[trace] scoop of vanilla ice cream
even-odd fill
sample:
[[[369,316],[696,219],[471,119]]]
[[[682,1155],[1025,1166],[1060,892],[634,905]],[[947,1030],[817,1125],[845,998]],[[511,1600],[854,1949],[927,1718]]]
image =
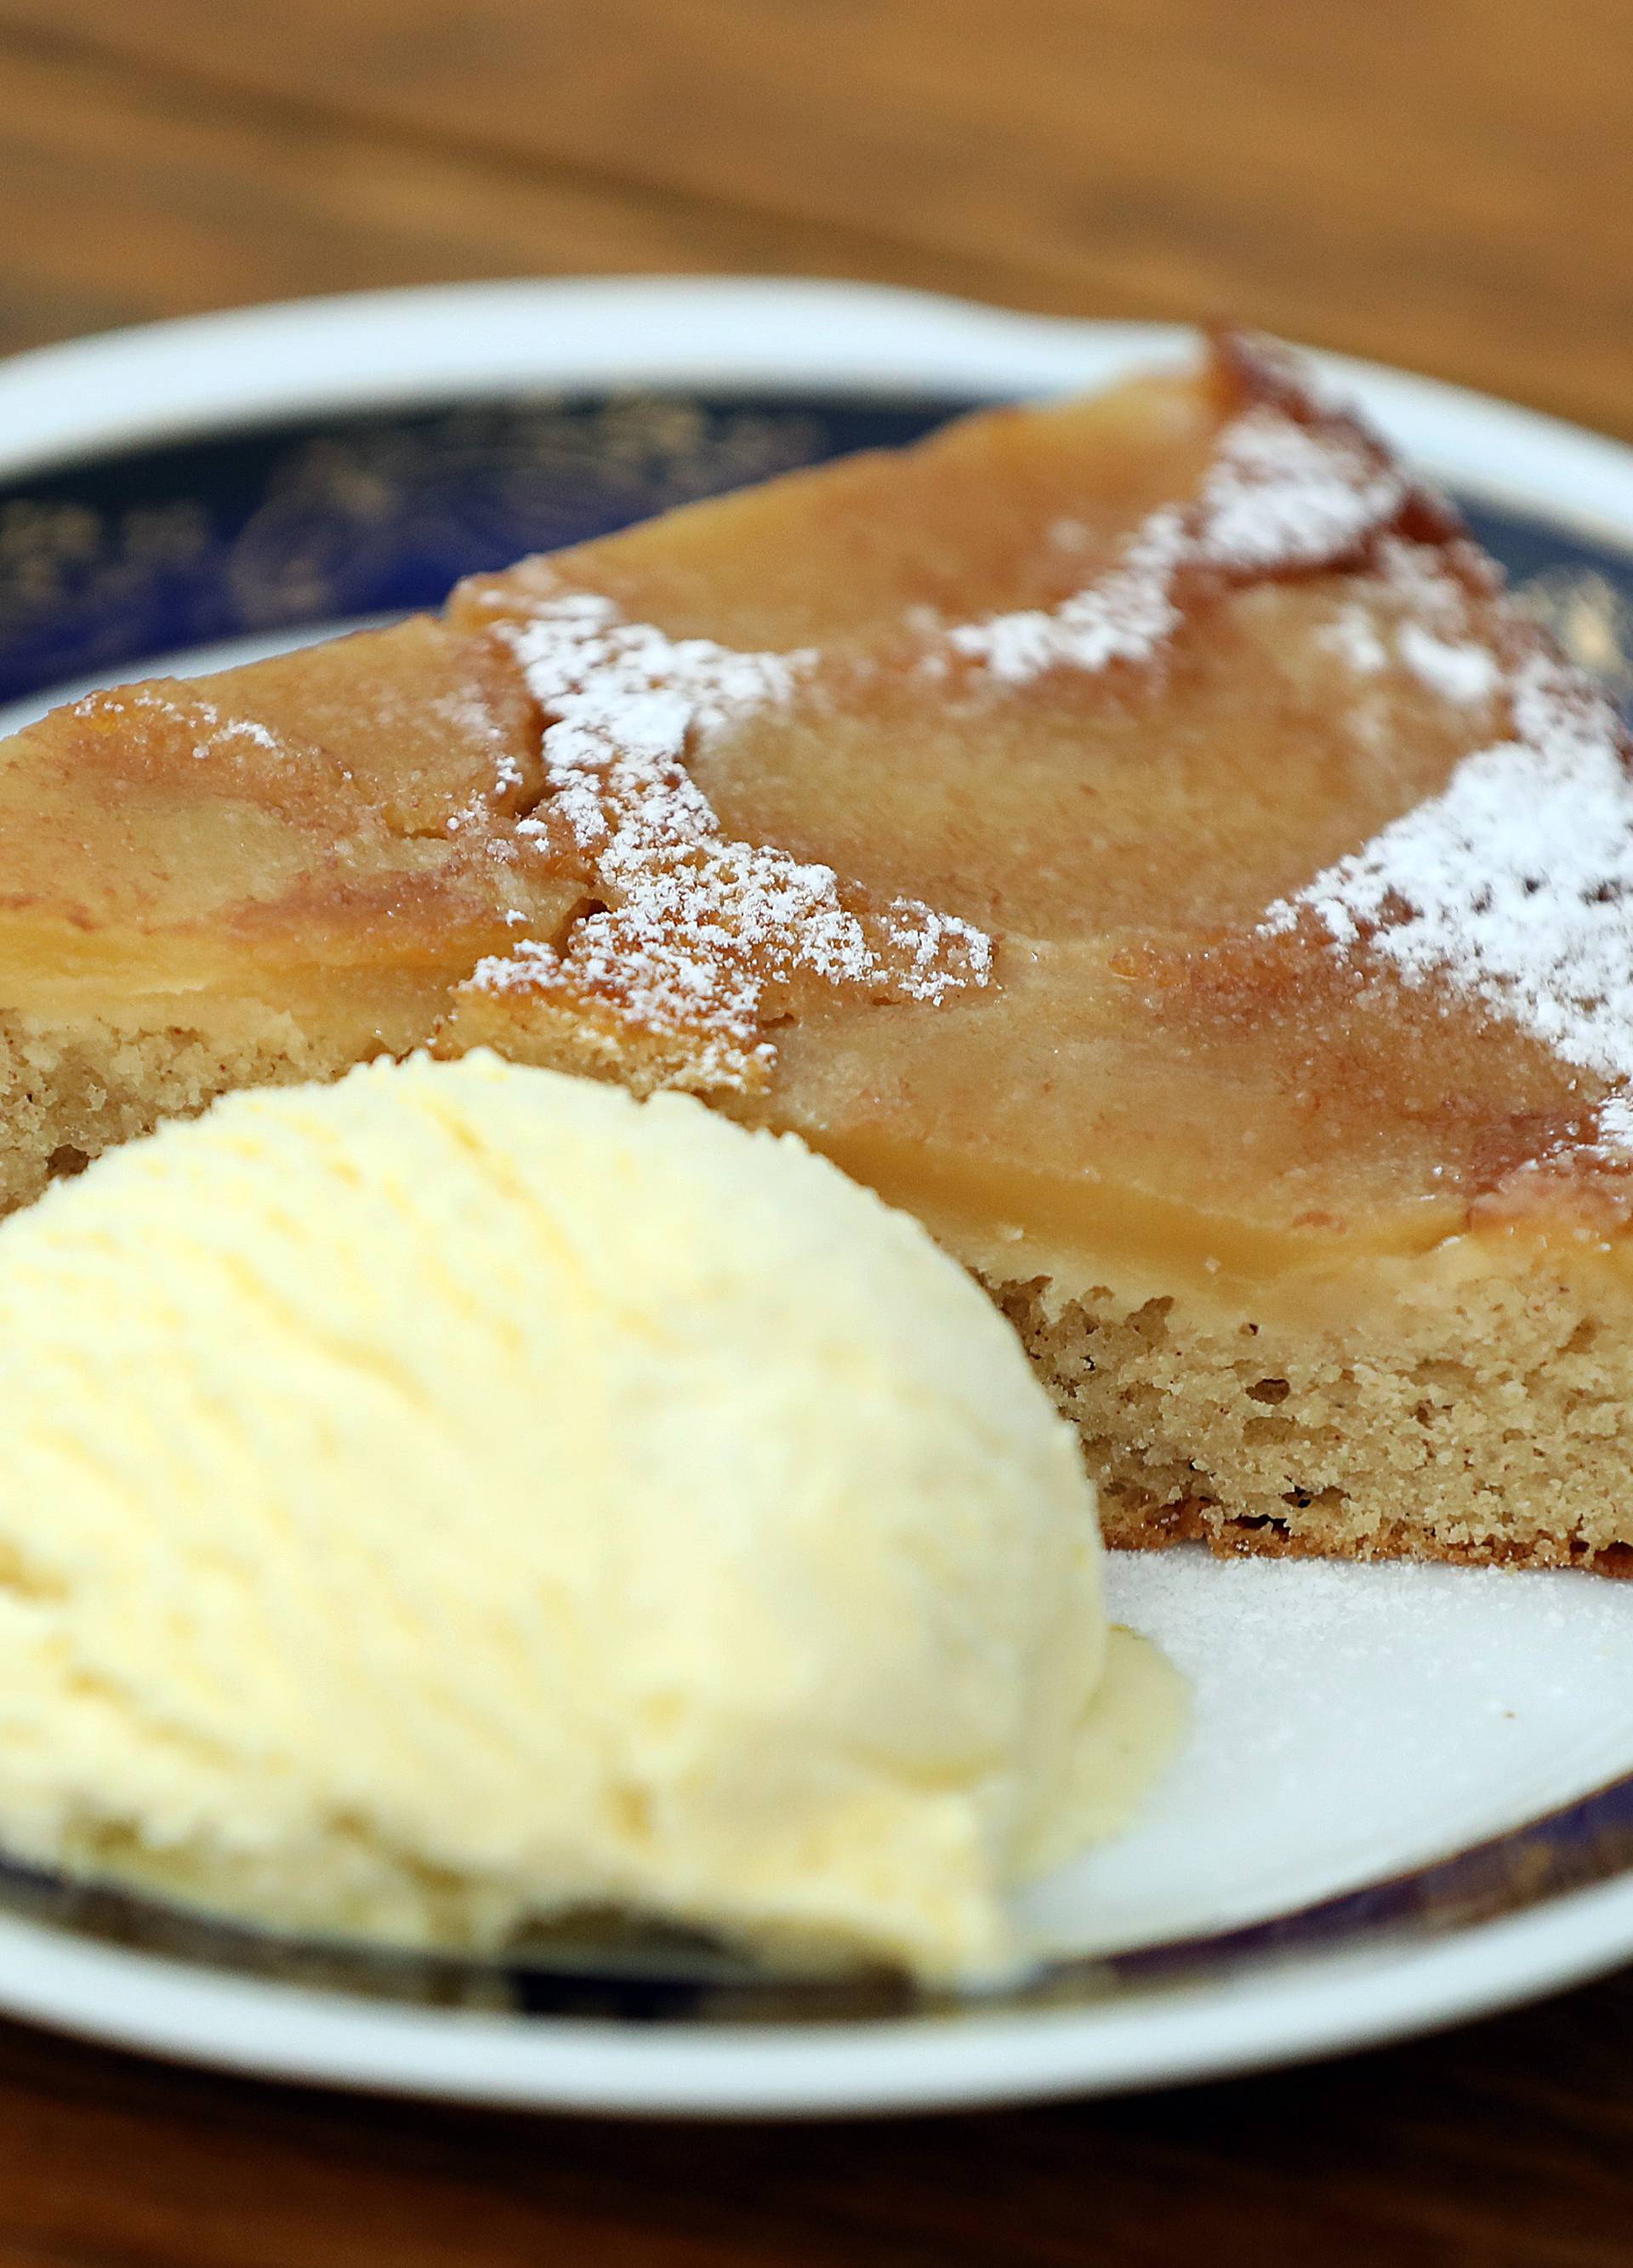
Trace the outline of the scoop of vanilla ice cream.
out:
[[[651,1100],[480,1055],[362,1068],[333,1086],[247,1092],[107,1158],[0,1228],[0,1845],[73,1872],[115,1877],[282,1928],[482,1948],[572,1908],[608,1905],[713,1929],[775,1953],[881,1956],[938,1977],[982,1974],[1011,1955],[1004,1886],[1083,1837],[1097,1804],[1096,1694],[1106,1652],[1094,1501],[1074,1447],[997,1313],[923,1232],[791,1139],[748,1133],[680,1095]]]

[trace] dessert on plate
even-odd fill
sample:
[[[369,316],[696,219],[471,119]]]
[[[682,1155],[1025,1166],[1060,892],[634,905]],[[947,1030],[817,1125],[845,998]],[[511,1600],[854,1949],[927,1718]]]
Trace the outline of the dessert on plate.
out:
[[[244,1094],[117,1152],[0,1226],[0,1382],[9,1445],[0,1472],[0,1844],[9,1854],[286,1931],[482,1950],[588,1909],[703,1929],[782,1962],[882,1960],[934,1979],[980,1979],[1025,1955],[1003,1893],[1115,1827],[1178,1737],[1181,1683],[1154,1648],[1105,1623],[1093,1490],[1065,1426],[992,1306],[923,1232],[791,1138],[745,1131],[679,1094],[650,1100],[473,1052],[457,1063],[381,1061],[327,1085]]]
[[[1633,796],[1618,719],[1512,606],[1453,512],[1278,349],[1226,337],[1191,372],[1137,379],[1095,400],[980,414],[916,446],[798,474],[461,586],[444,614],[210,678],[93,695],[15,737],[0,763],[0,992],[6,1201],[233,1086],[333,1076],[367,1056],[489,1046],[517,1060],[695,1094],[745,1123],[790,1130],[923,1220],[998,1300],[1083,1442],[1113,1541],[1596,1567],[1633,1563],[1633,1502],[1622,1438],[1633,1382]]]

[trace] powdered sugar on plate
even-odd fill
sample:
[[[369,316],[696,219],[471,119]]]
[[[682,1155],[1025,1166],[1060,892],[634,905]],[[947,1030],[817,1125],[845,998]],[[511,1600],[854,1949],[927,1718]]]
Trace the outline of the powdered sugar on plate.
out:
[[[534,939],[479,964],[471,983],[480,990],[556,996],[591,1007],[670,1046],[667,1082],[710,1088],[753,1084],[773,1057],[760,1030],[767,990],[804,972],[835,985],[866,986],[893,998],[933,1001],[989,979],[992,946],[982,932],[911,900],[894,901],[876,913],[849,902],[832,868],[722,836],[714,809],[687,769],[688,756],[747,716],[787,705],[816,664],[813,653],[739,652],[703,638],[672,639],[651,624],[628,622],[603,595],[569,592],[541,601],[530,619],[506,632],[548,722],[542,741],[547,796],[537,814],[518,822],[519,836],[560,848],[564,836],[606,903],[577,921],[562,952]]]
[[[1307,1903],[1388,1880],[1544,1815],[1633,1769],[1633,1653],[1628,1646],[1625,1586],[1575,1572],[1213,1557],[1199,1547],[1110,1554],[1107,1567],[1110,1613],[1159,1642],[1193,1686],[1190,1739],[1126,1830],[1026,1893],[1022,1913],[1048,1943],[1080,1951],[1193,1936],[1297,1911]]]

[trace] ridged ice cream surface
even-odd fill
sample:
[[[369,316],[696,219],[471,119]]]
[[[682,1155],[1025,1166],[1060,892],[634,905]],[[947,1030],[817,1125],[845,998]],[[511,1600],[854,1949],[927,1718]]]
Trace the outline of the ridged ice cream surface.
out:
[[[1141,1745],[1109,1704],[1095,1505],[1075,1447],[997,1311],[923,1232],[791,1139],[747,1133],[684,1096],[651,1099],[478,1055],[366,1066],[331,1086],[253,1091],[111,1155],[0,1227],[0,1848],[286,1930],[483,1948],[584,1907],[698,1926],[781,1958],[882,1958],[934,1977],[980,1977],[1013,1960],[1005,1888],[1084,1843],[1124,1801]],[[1172,1719],[1172,1696],[1129,1654],[1153,1718]]]

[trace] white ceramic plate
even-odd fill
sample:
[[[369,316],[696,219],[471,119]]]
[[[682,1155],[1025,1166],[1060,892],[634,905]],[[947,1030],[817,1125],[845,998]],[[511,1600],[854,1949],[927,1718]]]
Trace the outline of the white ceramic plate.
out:
[[[936,2007],[712,1980],[418,1970],[414,1964],[284,1960],[246,1940],[161,1927],[24,1882],[0,1917],[0,2007],[92,2036],[268,2073],[514,2103],[636,2112],[800,2113],[923,2108],[1189,2079],[1379,2040],[1509,2004],[1633,1955],[1633,1587],[1575,1577],[1219,1561],[1181,1551],[1114,1563],[1114,1610],[1159,1638],[1195,1683],[1196,1734],[1183,1760],[1132,1831],[1029,1893],[1025,1914],[1048,1960],[1036,1985],[992,2002]],[[961,401],[1084,387],[1190,350],[1171,328],[1045,321],[870,288],[761,283],[626,282],[476,287],[313,302],[159,327],[44,351],[0,368],[0,663],[11,723],[83,684],[275,649],[366,613],[427,598],[455,571],[868,438],[897,438]],[[1321,358],[1414,458],[1482,512],[1481,528],[1522,572],[1545,569],[1607,636],[1633,577],[1633,452],[1501,404],[1398,373]],[[631,391],[682,398],[680,412],[624,401]]]

